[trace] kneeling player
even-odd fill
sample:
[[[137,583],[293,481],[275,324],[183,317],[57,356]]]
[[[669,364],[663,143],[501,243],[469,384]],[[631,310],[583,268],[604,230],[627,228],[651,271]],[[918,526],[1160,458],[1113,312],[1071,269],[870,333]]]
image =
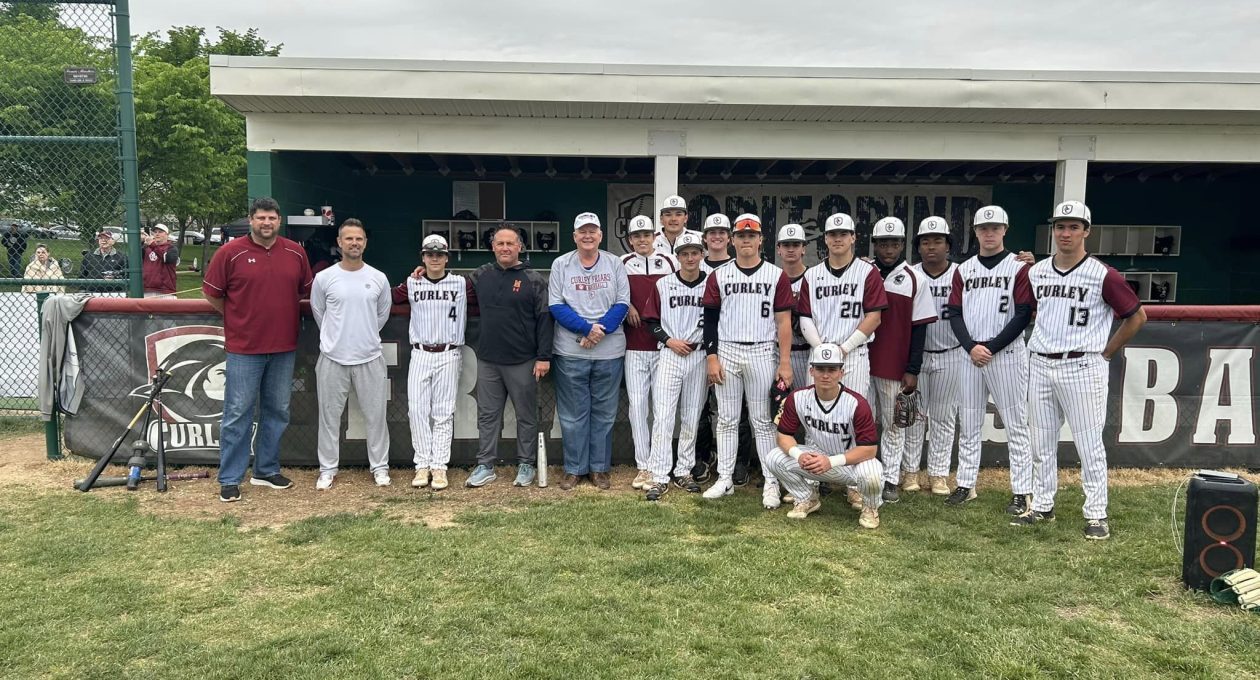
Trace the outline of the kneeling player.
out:
[[[788,516],[795,519],[803,519],[822,506],[812,481],[856,487],[863,497],[859,525],[872,530],[879,526],[878,509],[881,503],[883,466],[875,457],[879,440],[869,405],[861,395],[841,386],[843,375],[843,355],[838,345],[824,342],[813,349],[810,358],[810,374],[815,384],[792,392],[784,401],[777,417],[777,447],[767,456],[766,465],[796,501]]]

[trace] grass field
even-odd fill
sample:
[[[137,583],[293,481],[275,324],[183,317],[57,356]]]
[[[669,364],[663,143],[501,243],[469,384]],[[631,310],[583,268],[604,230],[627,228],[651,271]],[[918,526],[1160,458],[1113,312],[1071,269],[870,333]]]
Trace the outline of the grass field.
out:
[[[201,245],[186,245],[181,248],[181,262],[177,275],[177,288],[180,298],[202,298],[200,289],[202,278],[202,272],[189,270],[195,257],[204,271],[204,264],[219,246],[207,244],[204,258]],[[41,240],[49,249],[51,256],[57,259],[68,258],[74,263],[74,270],[68,278],[78,277],[83,250],[97,248],[95,243],[87,244],[81,241],[61,240]],[[24,261],[29,261],[34,255],[35,240],[28,244],[28,249],[24,256]],[[123,243],[117,243],[116,248],[125,253],[127,245]]]
[[[1078,486],[1062,490],[1058,523],[1030,531],[1008,527],[1000,511],[1007,498],[995,490],[963,509],[949,509],[925,493],[885,508],[879,531],[858,530],[855,513],[836,498],[803,523],[762,510],[751,489],[716,503],[674,491],[658,506],[627,492],[511,490],[501,474],[492,504],[483,491],[412,492],[400,473],[388,491],[360,484],[380,500],[375,510],[338,513],[337,489],[319,497],[325,513],[290,522],[280,519],[303,490],[276,492],[249,487],[245,503],[214,508],[210,483],[192,491],[218,517],[179,516],[151,488],[130,494],[119,489],[88,493],[6,478],[0,481],[0,585],[0,675],[7,677],[333,677],[337,678],[930,677],[1253,677],[1260,666],[1260,618],[1183,591],[1168,523],[1173,484],[1116,487],[1112,496],[1114,538],[1101,544],[1082,540]],[[278,513],[274,525],[247,521],[271,507]]]

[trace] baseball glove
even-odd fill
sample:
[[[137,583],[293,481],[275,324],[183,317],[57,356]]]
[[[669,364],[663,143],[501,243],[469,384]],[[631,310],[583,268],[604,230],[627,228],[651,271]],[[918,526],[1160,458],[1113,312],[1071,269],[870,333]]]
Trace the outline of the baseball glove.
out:
[[[1260,613],[1260,574],[1252,569],[1240,569],[1227,572],[1214,579],[1210,586],[1211,597],[1218,602],[1229,604],[1238,604],[1245,610]]]
[[[895,400],[893,421],[895,426],[901,428],[908,428],[914,425],[920,416],[920,394],[916,390],[909,393],[899,392]]]
[[[774,414],[777,422],[777,416],[781,411],[783,403],[791,392],[791,386],[785,384],[780,381],[776,381],[772,386],[769,394],[771,405],[770,413]]]

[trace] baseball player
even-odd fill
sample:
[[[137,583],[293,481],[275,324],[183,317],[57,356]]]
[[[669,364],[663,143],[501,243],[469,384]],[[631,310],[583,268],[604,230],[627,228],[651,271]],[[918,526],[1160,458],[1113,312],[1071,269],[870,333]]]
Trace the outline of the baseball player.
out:
[[[410,305],[409,339],[412,347],[408,376],[408,411],[414,456],[415,474],[411,485],[416,488],[428,486],[437,491],[448,487],[447,473],[453,434],[453,417],[462,359],[467,310],[467,283],[465,277],[447,272],[448,243],[442,236],[434,234],[423,239],[421,250],[424,271],[420,278],[410,277],[393,289],[393,303]]]
[[[863,498],[859,523],[864,529],[878,528],[883,469],[876,457],[878,438],[870,407],[863,397],[842,385],[843,352],[835,343],[823,343],[812,349],[809,362],[813,385],[792,392],[784,401],[776,418],[777,446],[767,456],[767,467],[796,500],[788,518],[803,519],[822,506],[814,484],[822,482],[859,487]]]
[[[672,258],[674,254],[674,245],[678,237],[683,233],[692,233],[698,235],[692,230],[686,229],[688,214],[686,202],[681,196],[671,195],[665,199],[659,212],[661,228],[656,234],[652,242],[652,247],[656,254]]]
[[[707,373],[717,392],[718,404],[717,427],[719,478],[704,494],[705,498],[716,499],[732,493],[740,405],[746,403],[765,482],[763,489],[763,506],[772,510],[781,504],[779,482],[764,468],[764,461],[774,443],[769,406],[769,390],[776,380],[787,386],[793,382],[790,362],[792,293],[790,282],[782,269],[762,259],[761,221],[754,214],[741,214],[733,225],[736,254],[735,261],[716,270],[707,277],[704,298],[704,342],[707,355]]]
[[[916,390],[928,325],[938,318],[926,282],[907,265],[903,257],[906,233],[904,223],[897,217],[886,217],[876,222],[872,230],[876,267],[883,280],[888,306],[882,315],[878,333],[870,344],[871,384],[866,398],[877,412],[882,429],[880,452],[885,482],[882,500],[896,503],[899,499],[900,464],[905,448],[905,431],[893,424],[895,400],[899,392],[911,393]],[[850,493],[850,503],[857,501]]]
[[[702,487],[692,474],[695,457],[697,426],[701,409],[706,400],[705,354],[699,349],[703,338],[703,298],[706,273],[699,267],[704,252],[702,243],[694,234],[686,233],[677,239],[674,245],[680,268],[678,272],[657,279],[645,310],[645,324],[662,347],[652,389],[654,419],[652,431],[649,484],[645,488],[647,501],[659,500],[668,490],[671,447],[676,413],[680,423],[674,484],[690,493],[699,493]],[[634,281],[631,276],[632,298]]]
[[[868,345],[881,323],[883,311],[889,306],[883,282],[875,266],[854,256],[855,224],[849,214],[837,213],[827,218],[824,228],[824,238],[828,251],[826,259],[808,269],[801,284],[796,310],[802,335],[813,347],[825,342],[839,345],[845,356],[844,386],[863,396],[869,391],[870,373]]]
[[[1018,515],[1028,510],[1028,496],[1032,490],[1031,456],[1026,413],[1028,357],[1023,334],[1031,318],[1033,300],[1028,278],[1028,266],[1003,247],[1009,221],[1005,209],[995,205],[980,208],[974,216],[973,225],[980,252],[958,266],[954,274],[948,306],[950,327],[967,356],[959,372],[959,459],[954,492],[945,500],[948,505],[960,505],[976,498],[975,484],[980,463],[982,425],[990,394],[1006,428],[1012,498],[1006,509],[1007,514]]]
[[[1065,201],[1057,206],[1051,218],[1056,255],[1032,266],[1029,275],[1037,313],[1030,341],[1029,410],[1034,477],[1032,508],[1012,519],[1012,525],[1030,525],[1054,520],[1054,498],[1057,491],[1057,435],[1066,416],[1081,463],[1086,539],[1103,540],[1109,538],[1106,451],[1102,441],[1108,385],[1109,361],[1139,330],[1147,319],[1138,298],[1115,269],[1088,255],[1084,247],[1091,225],[1090,210],[1079,201]],[[1108,338],[1114,316],[1124,320]]]
[[[902,492],[919,491],[919,472],[926,429],[928,444],[928,471],[931,493],[942,496],[949,496],[948,476],[957,421],[959,373],[966,358],[949,323],[937,323],[927,325],[922,369],[918,377],[918,385],[927,413],[927,420],[920,418],[907,432],[908,446],[902,464],[903,471]],[[957,265],[948,259],[952,244],[949,223],[942,217],[929,217],[921,221],[914,240],[921,261],[911,268],[922,275],[941,322],[950,318],[947,306]]]
[[[643,323],[642,316],[658,279],[677,270],[673,255],[660,255],[653,250],[654,228],[652,220],[645,216],[636,216],[630,220],[628,227],[628,240],[634,251],[622,257],[630,288],[630,302],[625,325],[626,347],[624,372],[637,473],[631,485],[634,489],[644,489],[651,484],[651,473],[647,470],[651,453],[651,428],[649,420],[650,408],[652,387],[660,352],[659,344],[648,325]]]
[[[706,248],[706,252],[700,266],[703,271],[710,273],[718,267],[730,262],[732,258],[730,250],[731,239],[730,222],[726,215],[719,213],[715,213],[708,216],[703,226],[702,239]]]
[[[788,224],[779,229],[777,241],[776,253],[781,266],[791,282],[794,300],[798,298],[803,282],[806,269],[803,260],[805,244],[805,230],[800,224]],[[792,337],[791,356],[794,383],[791,388],[798,389],[808,384],[808,373],[810,345],[800,333],[799,317],[794,308],[792,322],[793,333]]]

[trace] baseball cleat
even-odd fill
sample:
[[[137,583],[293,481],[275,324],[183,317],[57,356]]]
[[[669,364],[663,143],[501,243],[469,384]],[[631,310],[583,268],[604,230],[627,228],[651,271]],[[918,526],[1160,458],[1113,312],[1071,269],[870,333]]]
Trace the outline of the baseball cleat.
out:
[[[916,471],[912,472],[908,471],[903,471],[903,475],[901,489],[904,492],[911,493],[920,491],[921,487],[919,481],[919,473]]]
[[[856,488],[846,488],[846,498],[851,507],[858,510],[862,509],[864,502],[862,494]]]
[[[974,489],[966,487],[958,486],[945,501],[945,505],[958,506],[977,498],[977,494]]]
[[[947,496],[951,493],[948,485],[947,476],[930,476],[931,493],[934,495],[943,496]]]
[[[383,469],[373,472],[374,481],[377,487],[386,487],[390,486],[392,480],[387,469]]]
[[[447,471],[444,469],[433,469],[432,474],[430,488],[434,490],[439,490],[446,489],[448,485]]]
[[[878,510],[875,507],[863,507],[859,519],[859,525],[864,528],[869,529],[875,529],[879,527],[880,522]]]
[[[882,496],[883,501],[887,503],[895,503],[899,501],[900,497],[898,487],[894,484],[889,482],[885,482],[883,487]]]
[[[659,483],[652,483],[646,488],[645,500],[650,501],[658,501],[669,491],[669,482],[661,482]]]
[[[428,486],[430,482],[430,470],[427,468],[417,468],[413,479],[411,483],[411,487],[418,488]]]
[[[697,493],[701,492],[700,484],[690,475],[684,475],[680,477],[676,477],[673,482],[675,486],[688,492],[689,493]]]
[[[734,486],[730,478],[719,478],[710,488],[703,493],[703,497],[710,500],[732,495],[734,491]]]
[[[315,486],[315,490],[326,490],[332,488],[335,478],[335,473],[327,472],[321,472],[318,477]]]
[[[691,475],[695,481],[702,484],[709,481],[712,475],[713,469],[713,462],[711,460],[698,462],[692,467]]]
[[[811,497],[799,502],[794,503],[793,509],[789,510],[786,516],[793,519],[804,519],[810,514],[820,509],[821,503],[817,497],[811,495]]]
[[[1107,540],[1110,536],[1109,526],[1107,518],[1101,519],[1093,519],[1087,520],[1084,532],[1085,539],[1096,540]]]
[[[750,472],[748,466],[740,462],[737,462],[733,471],[732,480],[733,485],[737,487],[745,486],[748,482],[750,477]]]
[[[651,475],[647,470],[639,469],[631,484],[632,488],[637,489],[645,490],[652,484]]]
[[[780,485],[776,479],[770,479],[765,482],[763,489],[763,506],[768,510],[773,510],[779,508],[781,504],[781,497]]]
[[[1016,516],[1020,515],[1028,510],[1030,503],[1030,495],[1026,494],[1013,494],[1009,503],[1004,512],[1009,515]]]
[[[1022,514],[1012,518],[1009,522],[1011,526],[1032,526],[1040,523],[1056,521],[1053,509],[1046,511],[1029,510]]]

